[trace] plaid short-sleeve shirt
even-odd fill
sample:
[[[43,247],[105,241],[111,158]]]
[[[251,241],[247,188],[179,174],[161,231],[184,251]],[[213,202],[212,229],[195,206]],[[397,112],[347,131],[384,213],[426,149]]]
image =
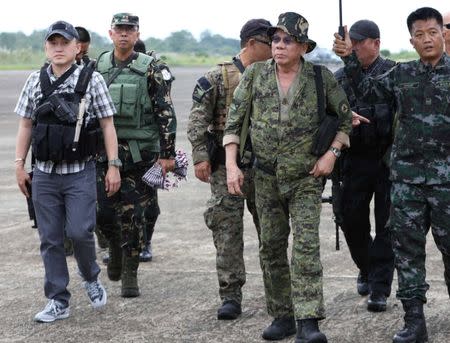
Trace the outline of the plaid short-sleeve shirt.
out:
[[[86,112],[87,114],[85,124],[94,118],[100,119],[112,116],[116,113],[115,108],[107,87],[104,80],[98,72],[94,72],[87,88],[85,97],[86,101]],[[22,117],[35,120],[34,115],[36,107],[43,95],[42,95],[39,77],[40,72],[36,71],[30,75],[24,86],[14,111],[17,114]],[[81,171],[85,168],[86,160],[76,161],[72,163],[68,163],[64,161],[60,163],[55,163],[51,161],[36,161],[36,167],[40,170],[46,173],[54,172],[58,174],[66,174],[75,173]],[[53,93],[73,93],[82,68],[80,65]],[[47,70],[51,83],[55,82],[57,78],[52,72],[51,65]]]

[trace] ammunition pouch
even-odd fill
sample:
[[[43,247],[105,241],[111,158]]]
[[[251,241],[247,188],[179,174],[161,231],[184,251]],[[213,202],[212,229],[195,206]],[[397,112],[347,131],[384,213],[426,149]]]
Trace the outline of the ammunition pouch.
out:
[[[101,139],[101,130],[98,121],[96,120],[81,128],[78,147],[75,151],[71,150],[74,139],[76,122],[71,123],[62,121],[54,117],[50,120],[45,122],[42,117],[33,125],[32,134],[32,151],[38,161],[52,161],[56,163],[63,161],[71,162],[75,161],[79,161],[91,156],[95,156],[103,143]]]
[[[352,129],[350,136],[350,139],[352,151],[357,152],[366,153],[371,150],[378,153],[379,152],[383,153],[392,140],[392,117],[388,104],[376,104],[372,106],[362,107],[358,107],[354,110],[359,114],[367,118],[372,122],[368,123],[362,123],[358,126]]]

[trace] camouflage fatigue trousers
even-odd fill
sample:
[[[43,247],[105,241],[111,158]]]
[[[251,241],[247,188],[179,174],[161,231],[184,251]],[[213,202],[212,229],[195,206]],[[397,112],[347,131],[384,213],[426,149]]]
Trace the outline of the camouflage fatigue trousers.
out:
[[[243,240],[243,229],[244,201],[246,201],[247,207],[252,216],[257,232],[259,241],[260,232],[259,221],[256,212],[254,200],[253,169],[244,171],[244,181],[243,190],[245,197],[234,196],[228,193],[226,178],[226,170],[224,165],[219,165],[218,169],[211,175],[211,197],[207,204],[207,208],[204,214],[205,223],[212,232],[214,244],[216,249],[216,267],[219,284],[219,294],[222,301],[229,300],[234,300],[241,304],[242,298],[242,287],[246,281],[245,268],[243,254],[244,243]]]
[[[322,269],[320,257],[319,225],[321,208],[322,178],[316,179],[312,177],[306,177],[302,179],[286,193],[280,192],[279,184],[276,176],[268,174],[256,168],[255,180],[256,204],[261,225],[261,243],[260,256],[263,274],[268,314],[275,318],[295,315],[297,320],[312,318],[325,319],[325,312],[323,296]],[[293,236],[291,263],[290,268],[287,255],[288,241],[291,227],[288,220],[291,221]]]
[[[425,266],[426,252],[426,237],[430,227],[436,244],[442,255],[445,269],[444,275],[446,284],[450,294],[450,185],[419,185],[393,182],[391,192],[391,198],[392,204],[390,218],[393,246],[395,257],[395,263],[398,275],[398,285],[397,298],[402,299],[418,298],[426,302],[426,292],[430,287],[425,280],[426,274]]]
[[[110,241],[120,241],[125,253],[131,256],[135,256],[139,254],[145,243],[145,231],[147,226],[154,226],[160,211],[158,204],[157,194],[157,190],[149,186],[142,181],[142,176],[149,168],[148,164],[137,166],[125,172],[121,171],[121,187],[119,191],[111,197],[106,196],[104,180],[108,168],[107,163],[97,163],[97,229]]]

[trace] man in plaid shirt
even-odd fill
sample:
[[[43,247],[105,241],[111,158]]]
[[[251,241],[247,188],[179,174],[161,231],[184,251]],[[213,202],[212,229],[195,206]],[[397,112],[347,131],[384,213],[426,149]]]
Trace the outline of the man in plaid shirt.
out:
[[[88,126],[98,119],[104,138],[106,152],[109,160],[117,160],[117,140],[113,120],[115,109],[103,79],[97,72],[93,73],[81,102],[75,95],[75,90],[82,68],[74,66],[76,54],[80,51],[77,32],[71,24],[59,20],[50,26],[45,38],[45,52],[50,63],[48,67],[31,74],[23,89],[15,110],[20,117],[16,146],[16,157],[15,162],[17,183],[24,196],[30,197],[29,186],[32,185],[32,197],[36,214],[41,243],[40,248],[45,270],[44,291],[49,301],[46,307],[34,317],[37,322],[50,322],[68,317],[70,293],[67,288],[69,277],[63,243],[65,227],[67,235],[73,242],[75,256],[89,300],[95,309],[106,305],[107,293],[98,279],[100,268],[96,262],[95,245],[93,233],[96,221],[96,179],[95,164],[88,141],[83,136]],[[41,114],[37,109],[50,98],[55,97],[65,104],[74,105],[79,113],[78,123],[82,126],[78,148],[67,148],[67,139],[74,143],[76,135],[74,122],[78,120],[75,111],[62,121],[55,108],[45,113],[47,122],[43,120]],[[108,169],[105,185],[108,196],[113,195],[120,187],[120,175],[117,167],[112,166]],[[32,182],[24,167],[27,154],[32,143],[36,159]],[[42,126],[46,128],[44,136],[39,136],[39,130]],[[78,159],[66,157],[76,150]],[[55,151],[60,152],[60,158],[51,155]],[[71,96],[75,101],[63,102]],[[56,90],[46,92],[56,85]],[[47,82],[51,87],[45,88]]]

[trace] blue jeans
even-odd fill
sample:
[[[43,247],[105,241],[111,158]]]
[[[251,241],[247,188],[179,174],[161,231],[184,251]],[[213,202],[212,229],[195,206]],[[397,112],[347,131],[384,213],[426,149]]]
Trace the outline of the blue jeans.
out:
[[[40,250],[45,270],[45,280],[44,284],[45,296],[49,299],[57,300],[68,306],[71,293],[66,289],[69,282],[69,276],[64,247],[64,228],[68,237],[73,241],[74,256],[76,260],[82,277],[87,281],[95,281],[101,269],[96,262],[95,242],[93,233],[96,221],[96,181],[95,162],[87,162],[84,170],[77,173],[62,175],[51,173],[44,173],[36,169],[34,171],[32,185],[32,194],[38,225],[38,229],[41,243]]]

